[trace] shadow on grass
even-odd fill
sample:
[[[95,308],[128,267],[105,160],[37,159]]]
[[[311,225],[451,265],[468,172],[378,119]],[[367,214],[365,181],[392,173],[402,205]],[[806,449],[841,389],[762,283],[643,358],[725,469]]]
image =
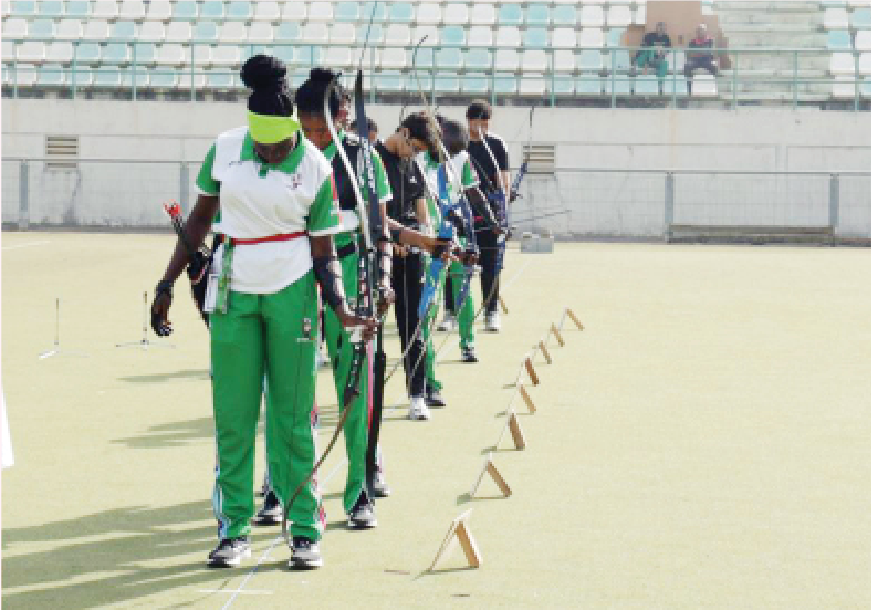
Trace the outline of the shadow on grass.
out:
[[[467,492],[462,494],[458,495],[456,502],[458,506],[472,502],[481,501],[504,499],[507,497],[501,494],[485,496],[480,495],[472,496]]]
[[[205,582],[215,585],[216,573],[205,568],[204,562],[217,537],[214,524],[183,527],[188,524],[212,519],[208,500],[177,505],[155,508],[131,506],[36,526],[3,528],[3,608],[32,610],[47,609],[81,610],[106,606],[139,599],[152,594]],[[50,543],[52,547],[18,556],[10,556],[9,552],[26,543]],[[160,563],[195,552],[197,559],[184,564],[159,567]],[[225,585],[240,572],[228,570]],[[38,588],[38,590],[14,591],[24,587]],[[113,536],[96,540],[88,539],[94,536]]]
[[[209,369],[188,369],[148,375],[129,376],[119,377],[120,381],[135,383],[157,383],[181,380],[202,381],[200,380],[209,381]]]
[[[110,441],[114,444],[125,445],[130,448],[141,449],[150,449],[184,445],[192,441],[199,440],[206,438],[214,439],[214,422],[212,417],[206,417],[192,420],[172,422],[150,426],[143,434]]]
[[[470,566],[464,567],[448,568],[432,570],[428,569],[424,570],[417,575],[413,580],[417,580],[424,577],[431,576],[439,576],[448,575],[454,573],[467,572],[476,570],[477,568]]]

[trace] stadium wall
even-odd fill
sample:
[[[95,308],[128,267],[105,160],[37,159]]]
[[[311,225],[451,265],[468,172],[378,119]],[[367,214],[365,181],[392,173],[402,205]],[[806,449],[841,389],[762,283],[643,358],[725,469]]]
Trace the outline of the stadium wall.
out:
[[[530,132],[530,108],[498,107],[492,127],[506,140],[512,160],[518,160],[524,143],[554,145],[556,174],[530,176],[516,212],[531,219],[529,229],[549,229],[559,234],[662,237],[668,222],[819,225],[830,219],[830,177],[722,175],[718,172],[816,172],[871,171],[871,121],[862,113],[747,108],[734,111],[704,110],[535,108]],[[179,165],[185,161],[190,182],[215,133],[242,124],[245,103],[31,99],[2,101],[3,222],[14,223],[21,215],[17,163],[11,160],[44,158],[46,135],[78,135],[81,162],[75,171],[48,171],[40,161],[29,164],[29,219],[32,224],[113,225],[165,226],[158,203],[180,196]],[[871,238],[871,176],[858,177],[840,202],[846,211],[838,218],[840,234]],[[396,126],[400,111],[399,106],[372,105],[368,108],[384,136]],[[664,171],[700,171],[704,174],[676,175],[670,188]],[[452,118],[463,118],[463,107],[444,107],[439,110]],[[663,212],[668,189],[672,188],[673,211]],[[562,209],[566,214],[535,218]]]

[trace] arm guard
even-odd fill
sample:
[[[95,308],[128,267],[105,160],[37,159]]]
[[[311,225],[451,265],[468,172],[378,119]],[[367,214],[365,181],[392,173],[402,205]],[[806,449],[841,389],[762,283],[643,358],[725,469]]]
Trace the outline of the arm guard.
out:
[[[464,191],[467,197],[474,214],[483,218],[484,224],[491,228],[497,227],[499,223],[494,216],[491,208],[481,192],[477,187],[472,187]]]
[[[334,255],[322,257],[313,257],[313,268],[316,280],[321,287],[324,300],[334,311],[339,311],[346,308],[346,300],[342,280],[342,274],[341,265]]]

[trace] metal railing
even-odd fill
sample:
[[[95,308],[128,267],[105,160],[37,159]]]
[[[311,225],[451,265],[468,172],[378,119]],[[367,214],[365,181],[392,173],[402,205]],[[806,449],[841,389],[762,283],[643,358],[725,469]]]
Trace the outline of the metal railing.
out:
[[[871,239],[871,172],[763,172],[707,170],[563,169],[548,174],[528,174],[521,190],[522,196],[511,207],[511,219],[520,231],[551,232],[566,239],[596,237],[667,239],[674,225],[800,227],[829,227],[835,237]],[[2,161],[2,222],[7,228],[58,227],[135,230],[170,229],[162,204],[173,198],[188,212],[196,198],[194,182],[198,167],[188,162],[78,159],[71,168],[52,169],[52,158],[7,158]]]
[[[639,47],[571,47],[522,45],[523,51],[544,51],[546,63],[534,71],[521,65],[522,57],[516,55],[517,66],[502,66],[497,57],[499,51],[518,51],[516,46],[443,44],[422,46],[418,51],[418,71],[430,93],[490,94],[493,104],[501,97],[538,96],[551,105],[568,98],[594,98],[610,100],[610,105],[616,108],[619,99],[631,97],[665,99],[675,108],[684,96],[681,58],[689,49],[677,48],[666,49],[669,72],[659,83],[669,90],[662,92],[637,93],[633,58]],[[90,63],[80,57],[80,46],[94,41],[73,41],[70,61],[3,61],[3,69],[8,72],[8,91],[14,98],[20,95],[18,71],[45,65],[60,65],[62,86],[57,87],[74,97],[83,89],[92,89],[94,76],[101,72],[96,66],[115,68],[129,77],[130,86],[117,88],[130,89],[133,101],[139,96],[139,77],[143,75],[181,76],[190,81],[188,85],[161,88],[189,92],[190,99],[195,99],[198,90],[242,89],[238,79],[238,65],[226,66],[216,63],[220,70],[204,70],[207,61],[198,66],[197,57],[208,56],[207,49],[229,47],[242,49],[242,59],[259,52],[275,53],[287,60],[292,69],[302,73],[292,78],[298,82],[314,65],[324,65],[327,45],[284,43],[234,45],[195,41],[183,45],[190,55],[175,64],[143,59],[144,44],[153,49],[155,44],[108,39],[102,44],[122,44],[127,46],[129,59]],[[734,67],[721,73],[717,80],[719,88],[713,97],[734,106],[741,102],[768,101],[764,95],[746,97],[738,92],[743,86],[782,84],[779,101],[794,108],[804,102],[817,103],[830,100],[851,103],[853,110],[863,109],[863,99],[871,100],[871,74],[862,74],[859,58],[863,52],[853,49],[835,50],[839,54],[850,54],[853,59],[852,72],[831,76],[828,63],[833,51],[822,49],[790,48],[705,49],[716,56],[729,57],[735,65],[741,57],[762,56],[788,60],[788,67],[775,68],[763,74]],[[367,87],[371,95],[415,92],[417,88],[411,64],[416,45],[376,44],[367,49],[368,59],[362,63],[376,77],[368,79]],[[489,51],[490,65],[439,66],[438,53],[452,49],[468,52],[475,50]],[[580,58],[586,52],[600,54],[599,62],[563,70],[557,55],[567,51]],[[406,54],[405,67],[392,68],[379,64],[378,55],[389,49],[403,50]],[[586,80],[595,86],[592,91],[562,92],[560,85],[567,79]],[[198,86],[198,81],[207,75],[233,77],[233,83],[227,87]],[[438,80],[453,78],[463,85],[440,92]],[[804,94],[800,87],[816,85],[827,88],[825,94]],[[543,86],[539,93],[523,93],[523,84],[534,82]],[[408,80],[402,87],[384,86],[386,80],[397,76]],[[826,60],[823,67],[807,68],[807,63],[818,58]],[[489,77],[489,88],[481,89],[481,76]],[[27,41],[48,42],[54,40],[28,36]],[[847,95],[837,95],[835,88],[846,88]],[[350,54],[359,56],[361,51],[351,48]],[[331,67],[352,68],[351,63]],[[807,76],[808,71],[823,76]]]

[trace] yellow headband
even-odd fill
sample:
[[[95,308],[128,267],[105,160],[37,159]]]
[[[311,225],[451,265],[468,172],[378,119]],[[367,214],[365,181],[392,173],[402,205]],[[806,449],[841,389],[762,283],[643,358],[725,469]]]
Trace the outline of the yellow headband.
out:
[[[299,130],[301,126],[295,114],[289,117],[283,116],[261,115],[248,110],[248,120],[249,130],[254,141],[263,144],[273,144],[282,141],[291,137]]]

